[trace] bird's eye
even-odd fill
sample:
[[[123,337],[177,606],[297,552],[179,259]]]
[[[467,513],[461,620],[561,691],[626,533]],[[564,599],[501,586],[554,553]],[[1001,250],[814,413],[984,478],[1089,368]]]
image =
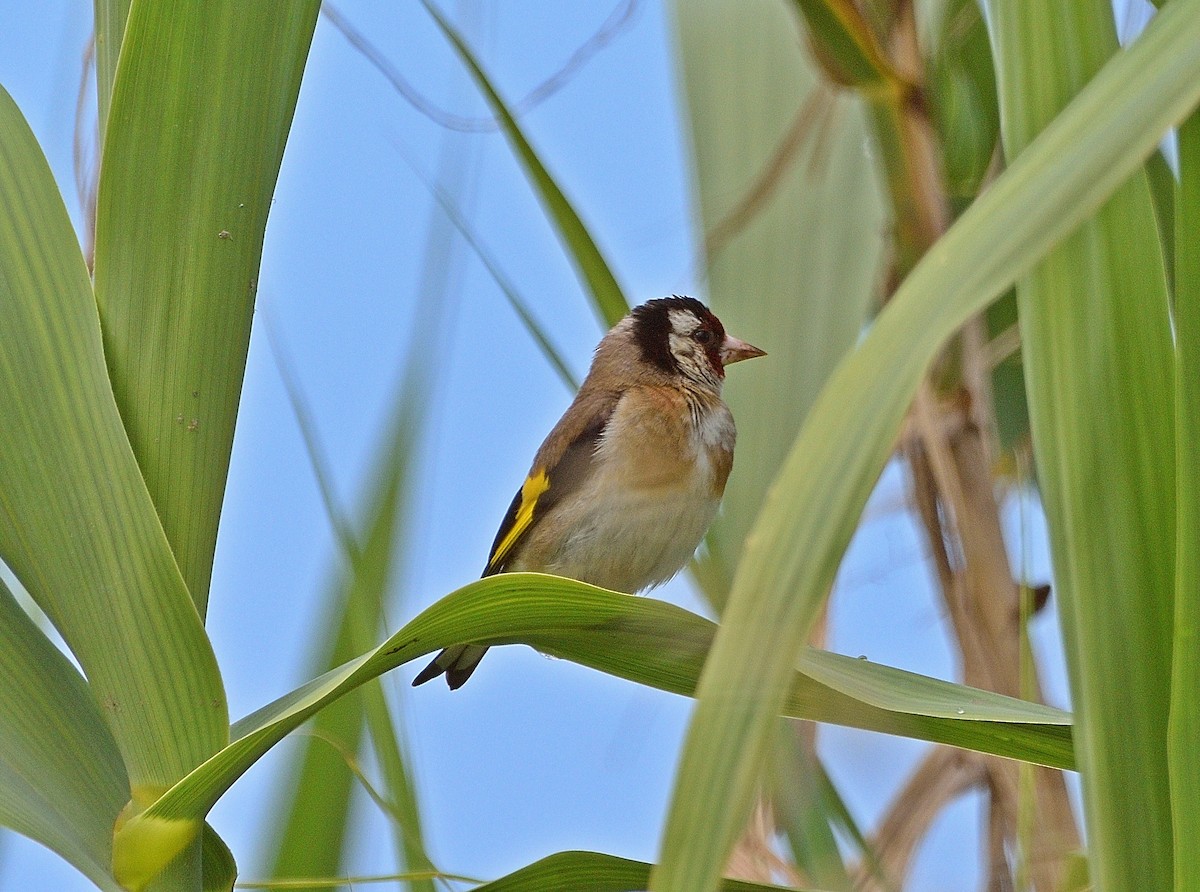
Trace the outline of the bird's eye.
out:
[[[705,346],[712,343],[714,335],[710,330],[702,328],[694,333],[693,337],[696,342]]]

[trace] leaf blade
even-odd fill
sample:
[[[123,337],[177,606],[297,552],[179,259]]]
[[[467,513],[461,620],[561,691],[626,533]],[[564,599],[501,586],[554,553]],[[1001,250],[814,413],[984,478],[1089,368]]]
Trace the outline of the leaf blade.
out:
[[[135,794],[167,786],[228,741],[228,720],[224,692],[213,652],[183,582],[129,446],[107,376],[96,309],[80,249],[48,165],[22,115],[6,92],[0,89],[0,205],[9,210],[0,217],[0,383],[0,555],[51,620],[79,660],[121,750]]]
[[[1018,283],[1017,295],[1035,460],[1048,529],[1073,699],[1081,717],[1078,739],[1092,877],[1100,888],[1173,886],[1165,714],[1169,712],[1175,557],[1175,436],[1172,413],[1174,376],[1167,285],[1158,227],[1145,174],[1141,170],[1112,195],[1096,215],[1060,244]],[[1102,0],[1053,11],[1041,4],[999,1],[990,4],[1006,156],[1020,152],[1118,48],[1111,6]]]
[[[555,853],[492,882],[478,887],[474,892],[571,892],[585,888],[591,892],[635,892],[644,888],[652,865],[601,853],[573,851]],[[786,887],[735,880],[724,880],[720,887],[723,892],[772,892]]]
[[[104,139],[97,205],[95,292],[103,327],[105,353],[118,406],[144,478],[199,613],[205,613],[213,553],[243,375],[265,224],[319,4],[311,0],[279,6],[222,1],[208,4],[136,3],[130,8]]]
[[[543,205],[557,229],[561,240],[589,292],[597,311],[608,326],[612,326],[629,312],[629,305],[611,269],[582,220],[525,136],[521,127],[462,37],[429,0],[421,0],[424,6],[471,74],[496,115],[500,125],[522,164]]]
[[[129,796],[129,786],[119,751],[82,677],[27,616],[0,579],[0,673],[5,681],[0,687],[0,823],[39,842],[61,855],[102,889],[117,889],[110,872],[112,823]]]
[[[1041,255],[1088,216],[1145,158],[1163,131],[1188,113],[1200,96],[1200,3],[1178,0],[1162,11],[1140,40],[1108,65],[926,255],[879,317],[868,336],[831,377],[782,470],[745,548],[723,624],[703,677],[679,772],[659,865],[651,881],[655,892],[694,892],[711,889],[733,839],[748,813],[774,715],[787,694],[786,673],[818,610],[875,479],[887,459],[907,405],[928,362],[954,328],[1006,288]]]
[[[716,629],[711,622],[665,602],[610,592],[572,580],[532,573],[508,573],[477,580],[429,607],[375,650],[313,680],[234,724],[233,742],[126,825],[116,837],[116,851],[142,850],[141,834],[160,839],[187,827],[198,833],[201,818],[231,784],[280,739],[320,709],[382,673],[454,643],[530,644],[542,652],[667,691],[688,695],[695,687]],[[1059,767],[1071,767],[1070,716],[1051,708],[889,669],[889,675],[906,678],[923,689],[916,695],[862,678],[879,673],[880,666],[813,650],[807,656],[813,667],[839,686],[873,688],[874,704],[862,702],[804,674],[794,672],[782,712],[800,718],[829,721],[957,745]],[[942,705],[926,708],[927,686],[944,694]]]
[[[1200,641],[1200,429],[1200,245],[1194,236],[1200,229],[1200,114],[1194,113],[1179,131],[1181,184],[1176,198],[1175,309],[1176,344],[1177,552],[1175,632],[1168,751],[1175,846],[1174,882],[1176,888],[1200,887],[1200,853],[1185,841],[1200,838],[1200,788],[1193,760],[1200,742],[1200,664],[1193,658]]]

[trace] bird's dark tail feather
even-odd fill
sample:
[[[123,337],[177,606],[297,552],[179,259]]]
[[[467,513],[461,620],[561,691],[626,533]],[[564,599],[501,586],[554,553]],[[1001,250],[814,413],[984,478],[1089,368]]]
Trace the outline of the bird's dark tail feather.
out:
[[[452,690],[459,688],[468,680],[488,648],[480,645],[455,645],[440,652],[413,680],[412,685],[416,687],[444,674],[448,687]]]

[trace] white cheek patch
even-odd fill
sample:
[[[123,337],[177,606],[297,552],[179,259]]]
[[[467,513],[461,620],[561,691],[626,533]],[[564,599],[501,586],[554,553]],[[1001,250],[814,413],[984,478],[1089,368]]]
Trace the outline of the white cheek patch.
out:
[[[672,332],[672,345],[674,345],[676,335],[688,338],[700,327],[700,321],[691,311],[674,309],[669,311],[668,316]]]
[[[669,336],[669,348],[671,353],[679,360],[683,360],[689,357],[693,352],[691,338],[678,334],[672,331]]]
[[[698,371],[700,364],[699,352],[692,336],[702,323],[691,311],[674,309],[669,311],[668,318],[671,328],[668,338],[669,351],[683,367]]]

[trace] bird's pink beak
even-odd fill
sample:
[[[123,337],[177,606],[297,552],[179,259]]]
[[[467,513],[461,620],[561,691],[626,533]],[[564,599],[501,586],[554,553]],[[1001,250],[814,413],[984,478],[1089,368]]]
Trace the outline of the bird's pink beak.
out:
[[[727,334],[719,350],[720,361],[723,367],[736,362],[766,355],[766,352],[735,337]]]

